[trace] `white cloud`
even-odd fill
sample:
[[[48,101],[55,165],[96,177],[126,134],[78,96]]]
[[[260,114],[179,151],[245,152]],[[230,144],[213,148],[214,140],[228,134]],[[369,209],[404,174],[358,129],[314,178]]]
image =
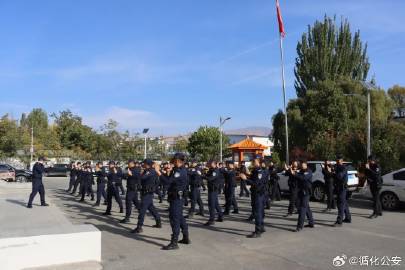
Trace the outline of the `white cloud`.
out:
[[[96,115],[83,116],[84,123],[96,129],[100,128],[104,124],[110,119],[117,121],[119,125],[117,129],[124,130],[135,131],[139,131],[144,128],[162,128],[166,127],[173,126],[173,124],[159,117],[155,114],[149,111],[132,109],[114,106],[107,109],[107,110]]]

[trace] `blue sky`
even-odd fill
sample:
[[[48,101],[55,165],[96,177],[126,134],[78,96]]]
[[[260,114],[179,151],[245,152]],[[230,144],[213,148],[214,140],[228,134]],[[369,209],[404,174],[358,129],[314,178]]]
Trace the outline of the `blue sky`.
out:
[[[122,128],[135,132],[149,126],[153,135],[174,134],[191,131],[201,125],[217,125],[219,115],[233,116],[226,125],[227,129],[251,126],[271,126],[271,117],[282,105],[277,25],[274,0],[191,0],[153,1],[127,0],[109,1],[105,0],[11,1],[0,0],[0,94],[0,114],[9,113],[16,118],[35,107],[42,107],[49,113],[69,109],[83,117],[85,123],[97,128],[110,118],[117,120]],[[322,19],[324,14],[342,16],[349,19],[353,30],[360,29],[363,40],[368,42],[371,67],[370,75],[375,74],[378,85],[386,89],[395,84],[405,85],[404,67],[405,59],[405,25],[402,18],[405,13],[405,1],[395,0],[358,0],[354,1],[340,0],[280,0],[287,35],[285,39],[286,73],[288,98],[295,97],[293,70],[296,44],[302,33],[317,19]]]

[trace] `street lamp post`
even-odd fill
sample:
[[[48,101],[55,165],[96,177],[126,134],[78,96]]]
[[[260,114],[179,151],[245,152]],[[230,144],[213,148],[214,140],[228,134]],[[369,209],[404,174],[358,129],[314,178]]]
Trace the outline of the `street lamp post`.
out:
[[[219,128],[220,134],[220,162],[224,161],[223,160],[223,132],[222,128],[226,121],[231,119],[231,117],[224,118],[224,120],[221,116],[220,119],[220,124]]]
[[[367,90],[367,134],[367,157],[371,155],[371,100],[370,91],[376,87],[373,84],[365,82],[361,82],[361,83]],[[362,95],[354,94],[346,94],[346,96],[360,96]]]
[[[148,158],[147,157],[147,134],[149,130],[149,128],[145,128],[143,131],[144,137],[144,159]]]
[[[30,155],[30,167],[33,161],[34,145],[33,126],[31,128],[31,140]]]

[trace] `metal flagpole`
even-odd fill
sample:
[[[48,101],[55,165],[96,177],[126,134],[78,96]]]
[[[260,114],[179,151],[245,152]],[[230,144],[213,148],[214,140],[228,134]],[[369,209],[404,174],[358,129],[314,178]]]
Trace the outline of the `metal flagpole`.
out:
[[[282,82],[283,96],[284,113],[285,117],[285,128],[286,148],[286,164],[289,164],[289,145],[288,126],[288,121],[286,103],[286,99],[285,82],[284,63],[283,44],[283,39],[281,34],[281,32],[279,36],[280,38],[280,45],[281,65]]]

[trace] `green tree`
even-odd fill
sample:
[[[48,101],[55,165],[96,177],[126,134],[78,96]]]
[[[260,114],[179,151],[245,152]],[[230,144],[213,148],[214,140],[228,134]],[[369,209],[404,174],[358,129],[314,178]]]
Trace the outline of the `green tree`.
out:
[[[187,148],[192,158],[195,158],[203,161],[207,161],[211,159],[219,159],[220,146],[219,142],[220,136],[220,132],[218,128],[216,127],[201,126],[197,131],[193,133],[189,139],[189,143]],[[229,144],[229,137],[225,135],[223,137],[223,154],[227,155],[231,152],[228,148]]]
[[[15,155],[20,146],[19,143],[18,134],[18,130],[17,121],[11,119],[8,114],[5,114],[0,120],[0,156],[3,156],[10,157]]]
[[[395,105],[395,111],[397,116],[401,116],[404,117],[405,115],[405,87],[400,86],[398,85],[394,85],[392,88],[388,89],[388,94],[393,101]]]
[[[176,138],[175,137],[173,148],[173,152],[180,152],[184,153],[187,152],[188,148],[189,141],[185,138],[180,136]]]
[[[355,80],[366,80],[370,66],[366,52],[367,50],[367,45],[363,46],[360,37],[360,32],[358,31],[353,34],[350,29],[350,23],[346,20],[342,20],[340,27],[337,26],[335,18],[330,18],[325,15],[324,20],[315,22],[313,26],[308,26],[308,31],[302,35],[301,41],[297,44],[297,54],[296,63],[294,71],[296,80],[295,85],[297,96],[301,97],[305,96],[308,90],[315,89],[319,82],[327,80],[335,81],[344,78]]]

